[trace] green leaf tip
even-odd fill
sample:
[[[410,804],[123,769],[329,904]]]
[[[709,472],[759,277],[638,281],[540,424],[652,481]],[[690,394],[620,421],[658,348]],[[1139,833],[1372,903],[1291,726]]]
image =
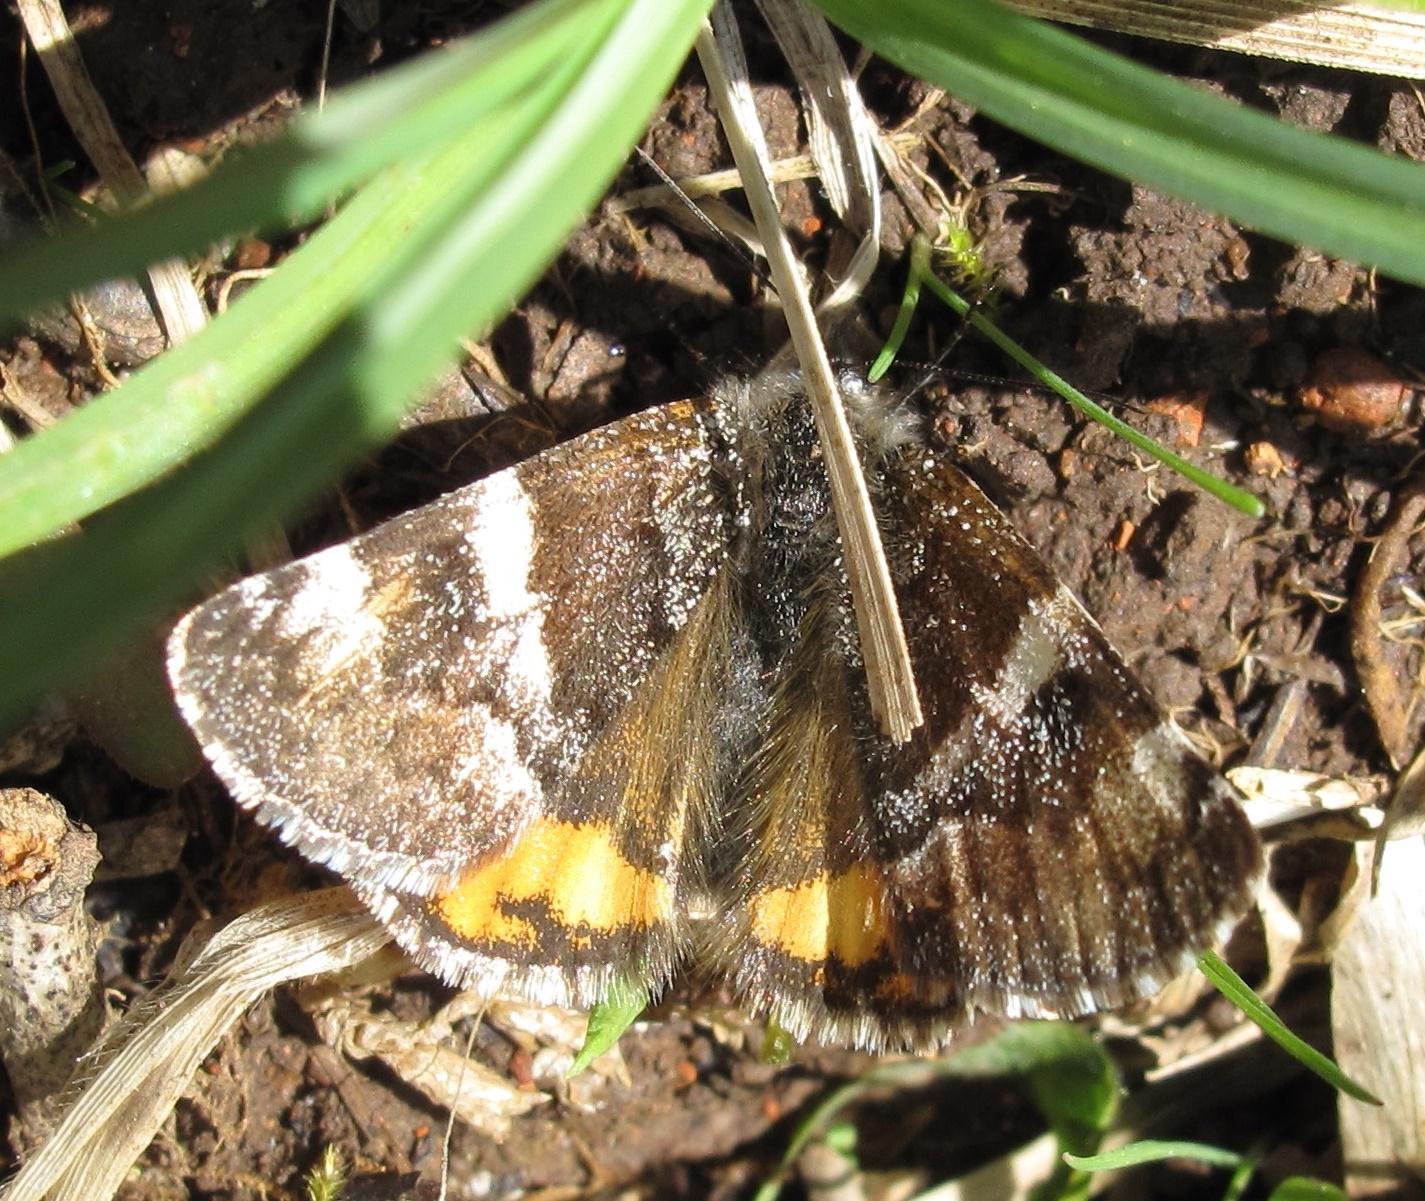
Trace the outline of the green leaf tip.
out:
[[[596,1058],[614,1047],[623,1034],[648,1005],[650,995],[647,988],[633,984],[625,980],[617,980],[611,984],[607,992],[590,1010],[585,1040],[566,1074],[566,1078],[573,1078],[588,1068]]]
[[[1384,1103],[1363,1086],[1351,1079],[1329,1058],[1309,1045],[1287,1027],[1269,1006],[1215,952],[1207,951],[1198,959],[1198,967],[1211,983],[1234,1004],[1271,1039],[1290,1055],[1335,1088],[1358,1101],[1378,1106]]]

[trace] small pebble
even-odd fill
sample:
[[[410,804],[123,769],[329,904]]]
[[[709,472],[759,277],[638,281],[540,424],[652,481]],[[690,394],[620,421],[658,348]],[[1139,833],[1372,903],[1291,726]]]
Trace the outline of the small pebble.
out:
[[[1249,444],[1243,451],[1244,465],[1250,474],[1274,479],[1282,475],[1287,466],[1279,450],[1271,442],[1259,441]]]
[[[1298,403],[1324,428],[1341,433],[1368,433],[1386,426],[1399,415],[1406,393],[1406,385],[1385,363],[1359,348],[1343,347],[1324,352],[1314,362],[1307,381],[1297,392]]]
[[[1173,419],[1179,428],[1175,444],[1180,447],[1197,447],[1200,443],[1208,397],[1205,392],[1191,392],[1159,397],[1149,402],[1146,407],[1152,411],[1160,413]]]

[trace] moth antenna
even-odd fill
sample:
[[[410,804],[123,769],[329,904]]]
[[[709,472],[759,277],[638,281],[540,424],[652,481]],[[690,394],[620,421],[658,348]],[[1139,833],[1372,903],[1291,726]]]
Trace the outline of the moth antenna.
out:
[[[639,146],[634,148],[636,153],[688,215],[714,239],[723,245],[765,286],[771,286],[771,277],[766,267],[740,243],[726,232],[696,201],[683,186],[668,173],[661,165]]]

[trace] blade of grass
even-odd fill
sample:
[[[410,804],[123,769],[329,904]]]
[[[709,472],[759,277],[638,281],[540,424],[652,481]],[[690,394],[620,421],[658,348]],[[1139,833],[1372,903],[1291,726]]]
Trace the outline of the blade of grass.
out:
[[[401,253],[412,253],[420,232],[445,228],[461,208],[506,167],[560,93],[560,78],[577,70],[622,0],[593,0],[560,39],[526,64],[526,76],[512,97],[497,105],[462,78],[453,90],[467,101],[465,117],[450,127],[460,132],[458,153],[414,154],[364,187],[349,205],[203,335],[154,362],[115,392],[95,400],[65,421],[23,442],[0,466],[0,556],[50,535],[149,482],[208,445],[354,306],[373,305],[390,282],[384,273]],[[482,35],[504,50],[513,49],[508,29]],[[432,97],[434,108],[448,109],[450,101]],[[63,237],[49,245],[58,248],[70,243]],[[240,169],[229,173],[246,186]]]
[[[814,0],[820,9],[843,29],[901,67],[939,85],[1003,123],[1106,170],[1193,201],[1257,229],[1380,269],[1398,278],[1425,284],[1425,166],[1295,127],[1158,74],[1052,26],[1015,13],[989,0],[826,0]]]
[[[1336,1089],[1357,1100],[1377,1106],[1384,1104],[1380,1099],[1346,1075],[1334,1062],[1293,1033],[1261,998],[1214,952],[1209,951],[1199,957],[1197,966],[1212,984],[1230,1001],[1234,1004],[1271,1039],[1301,1063]]]
[[[185,190],[55,238],[37,236],[8,248],[0,265],[0,320],[98,280],[137,271],[151,261],[198,250],[225,233],[243,229],[272,229],[319,217],[333,198],[395,161],[412,158],[448,142],[472,123],[511,104],[542,82],[553,65],[585,54],[600,27],[618,7],[618,0],[542,0],[449,50],[432,54],[341,93],[323,113],[298,118],[287,132],[268,143],[235,154],[208,178]]]
[[[1253,518],[1261,517],[1266,509],[1259,498],[1218,478],[1191,463],[1117,418],[1046,366],[1006,334],[989,317],[937,277],[930,263],[930,243],[923,235],[917,234],[912,241],[908,279],[891,333],[867,376],[874,382],[883,376],[904,340],[923,285],[930,288],[948,307],[1046,386],[1079,411],[1224,502]]]
[[[53,534],[163,476],[216,441],[266,392],[291,371],[355,305],[374,303],[393,246],[412,225],[420,226],[469,173],[473,154],[490,153],[511,121],[472,122],[471,134],[438,155],[390,169],[361,190],[335,218],[319,230],[268,279],[250,291],[199,335],[155,360],[114,391],[95,398],[61,422],[19,443],[0,464],[0,555],[8,554]]]
[[[1075,1168],[1086,1171],[1102,1171],[1121,1170],[1149,1163],[1172,1159],[1186,1159],[1216,1167],[1234,1169],[1242,1162],[1244,1157],[1238,1153],[1210,1145],[1181,1141],[1143,1140],[1112,1151],[1090,1156],[1065,1155],[1066,1161]]]
[[[603,190],[683,60],[705,8],[702,0],[603,0],[612,18],[602,38],[585,22],[586,57],[550,112],[540,111],[517,152],[494,172],[471,168],[482,182],[472,204],[450,204],[429,227],[412,230],[391,251],[360,303],[339,319],[306,358],[207,455],[96,520],[88,534],[47,550],[46,561],[0,594],[0,724],[19,717],[40,690],[79,670],[115,637],[134,630],[158,607],[178,603],[189,583],[248,530],[289,511],[376,441],[389,435],[416,388],[447,358],[462,331],[493,322],[537,276],[562,239]],[[480,160],[480,148],[460,139],[471,160]]]

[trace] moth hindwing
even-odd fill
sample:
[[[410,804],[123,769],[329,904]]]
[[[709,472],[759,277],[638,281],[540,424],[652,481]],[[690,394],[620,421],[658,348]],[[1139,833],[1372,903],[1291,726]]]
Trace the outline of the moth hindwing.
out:
[[[183,713],[233,795],[307,855],[343,873],[416,960],[445,979],[488,993],[509,987],[537,1001],[587,1005],[621,981],[661,988],[685,959],[725,976],[748,1009],[773,1014],[794,1035],[876,1048],[938,1045],[979,1012],[1013,1017],[1085,1014],[1150,995],[1221,935],[1247,903],[1261,852],[1229,786],[1198,757],[1134,679],[1093,621],[971,482],[927,443],[915,421],[867,393],[853,412],[927,719],[908,744],[891,744],[872,722],[844,573],[811,420],[792,378],[776,377],[634,416],[555,448],[327,551],[238,583],[185,617],[170,642],[170,672]]]

